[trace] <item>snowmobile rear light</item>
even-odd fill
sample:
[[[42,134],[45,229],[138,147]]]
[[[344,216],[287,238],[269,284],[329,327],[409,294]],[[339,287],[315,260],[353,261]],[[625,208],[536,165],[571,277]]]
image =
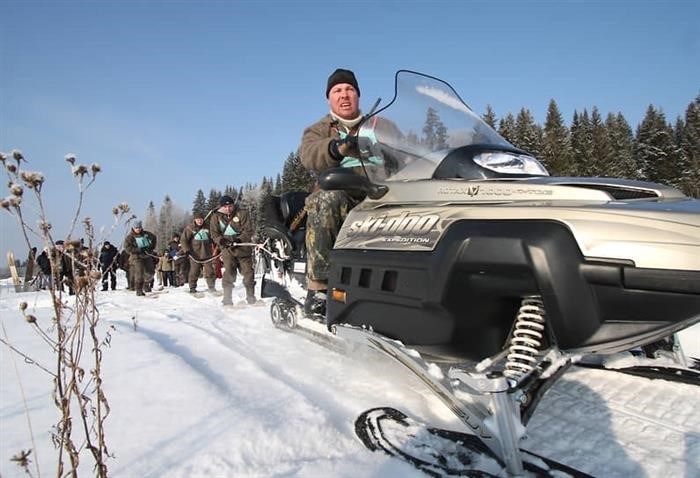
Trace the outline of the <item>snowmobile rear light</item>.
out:
[[[334,288],[331,292],[331,299],[342,303],[346,303],[346,291]]]

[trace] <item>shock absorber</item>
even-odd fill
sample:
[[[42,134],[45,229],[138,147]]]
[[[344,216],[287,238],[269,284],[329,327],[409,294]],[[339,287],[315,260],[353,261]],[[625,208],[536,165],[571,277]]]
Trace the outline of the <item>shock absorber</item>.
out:
[[[537,356],[541,348],[544,335],[545,321],[545,310],[541,296],[531,296],[523,298],[516,318],[513,332],[511,337],[504,371],[504,375],[509,379],[517,383],[522,377],[535,369],[537,362]]]

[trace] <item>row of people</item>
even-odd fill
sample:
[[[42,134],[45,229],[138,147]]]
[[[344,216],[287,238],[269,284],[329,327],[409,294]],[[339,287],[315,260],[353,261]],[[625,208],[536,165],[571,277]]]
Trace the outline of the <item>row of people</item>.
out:
[[[129,255],[129,264],[136,294],[143,295],[150,290],[148,284],[155,274],[155,259],[169,272],[172,265],[169,260],[179,263],[181,257],[186,257],[189,267],[188,282],[191,293],[196,293],[197,282],[201,274],[204,276],[209,291],[215,292],[215,262],[219,257],[223,266],[222,281],[223,297],[221,302],[225,305],[232,305],[232,290],[239,271],[246,291],[246,300],[250,305],[257,302],[254,293],[254,285],[253,248],[251,244],[253,229],[248,212],[238,206],[230,196],[225,195],[220,198],[219,208],[210,214],[208,225],[203,214],[195,213],[191,224],[185,227],[179,239],[179,249],[175,256],[168,258],[168,252],[164,251],[162,256],[155,255],[157,240],[154,234],[143,229],[142,221],[135,221],[124,242],[124,249]]]

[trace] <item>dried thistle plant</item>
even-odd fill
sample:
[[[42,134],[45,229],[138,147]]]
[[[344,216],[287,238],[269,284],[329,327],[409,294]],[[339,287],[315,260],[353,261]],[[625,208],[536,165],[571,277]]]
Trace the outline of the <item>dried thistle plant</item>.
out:
[[[53,306],[53,317],[48,321],[38,318],[26,301],[20,304],[20,310],[27,324],[52,350],[55,364],[48,367],[39,364],[12,345],[6,334],[0,340],[25,361],[35,365],[48,374],[53,385],[53,398],[60,417],[52,429],[52,440],[57,449],[57,476],[76,476],[83,453],[91,456],[96,476],[107,477],[107,461],[110,456],[103,424],[111,411],[104,391],[101,362],[104,350],[111,342],[111,327],[104,331],[100,323],[100,313],[95,300],[95,290],[102,280],[94,252],[95,234],[92,218],[87,217],[80,220],[84,234],[84,241],[72,238],[79,220],[85,192],[103,169],[95,162],[89,167],[78,164],[75,154],[66,155],[65,160],[71,165],[71,173],[76,180],[79,193],[77,204],[63,251],[58,251],[51,235],[53,228],[46,214],[41,190],[45,180],[43,173],[21,170],[22,163],[28,162],[21,151],[13,150],[10,155],[0,152],[0,157],[8,176],[8,196],[0,201],[4,211],[15,217],[30,250],[29,234],[39,237],[50,251],[51,275],[49,290]],[[36,230],[29,225],[24,210],[24,201],[36,200],[38,215]],[[128,221],[129,206],[123,202],[113,209],[115,221],[111,228],[117,228],[120,221]],[[12,459],[29,474],[31,449],[17,453]],[[61,277],[60,267],[69,267],[73,272],[72,277]],[[66,301],[64,286],[75,293]],[[33,462],[39,477],[38,459]]]

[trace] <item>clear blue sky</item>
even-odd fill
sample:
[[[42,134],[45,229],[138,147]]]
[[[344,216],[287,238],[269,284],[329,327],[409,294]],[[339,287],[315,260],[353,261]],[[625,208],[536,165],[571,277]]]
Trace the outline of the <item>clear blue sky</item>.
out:
[[[159,207],[167,193],[182,209],[189,210],[197,190],[223,189],[227,185],[239,186],[281,173],[284,160],[298,145],[303,128],[326,113],[325,84],[329,73],[339,66],[355,70],[360,84],[362,106],[368,109],[377,97],[392,98],[394,71],[406,67],[446,79],[479,114],[490,104],[499,118],[526,106],[542,124],[550,98],[555,98],[567,123],[575,112],[597,106],[602,115],[620,110],[635,129],[650,103],[663,110],[669,122],[685,112],[687,105],[700,93],[700,2],[693,0],[517,1],[284,1],[162,1],[0,0],[0,151],[22,150],[30,162],[27,169],[42,171],[47,177],[45,192],[57,236],[65,233],[78,197],[63,156],[73,152],[81,163],[99,163],[105,171],[89,194],[85,210],[98,226],[110,226],[112,206],[126,200],[140,217],[151,200]],[[0,251],[24,249],[10,215],[0,210]],[[109,238],[121,244],[123,229]]]

